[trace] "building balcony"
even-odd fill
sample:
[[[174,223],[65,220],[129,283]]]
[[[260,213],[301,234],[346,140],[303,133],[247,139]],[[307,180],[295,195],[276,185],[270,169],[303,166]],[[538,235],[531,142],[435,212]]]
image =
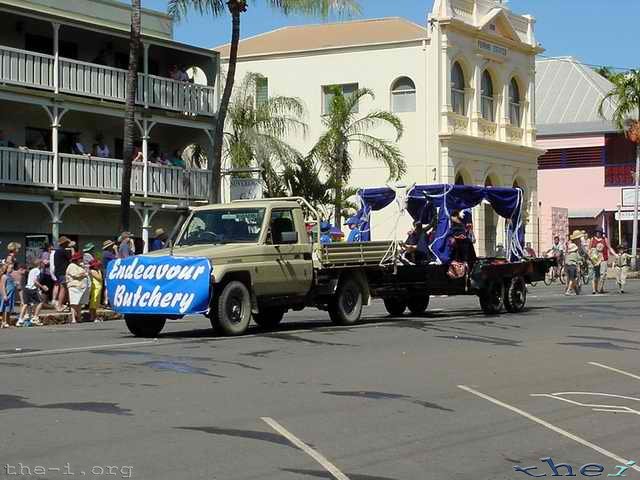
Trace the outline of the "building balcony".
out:
[[[121,160],[60,153],[57,160],[53,152],[16,148],[8,148],[0,147],[0,185],[11,185],[35,188],[113,194],[119,194],[122,190],[121,180],[123,164]],[[131,190],[133,195],[191,201],[196,200],[206,200],[212,174],[208,170],[167,166],[135,162],[132,167]]]
[[[0,45],[0,83],[85,97],[95,98],[124,104],[126,100],[126,84],[127,70],[61,57],[57,61],[55,56]],[[155,75],[139,73],[136,97],[136,105],[178,112],[190,115],[214,116],[216,111],[216,100],[215,87],[179,81]]]
[[[508,142],[521,144],[523,141],[524,129],[513,125],[506,125],[506,138]]]
[[[448,112],[447,116],[448,130],[449,134],[461,133],[462,134],[467,134],[468,130],[469,122],[469,118],[463,115],[453,112]]]

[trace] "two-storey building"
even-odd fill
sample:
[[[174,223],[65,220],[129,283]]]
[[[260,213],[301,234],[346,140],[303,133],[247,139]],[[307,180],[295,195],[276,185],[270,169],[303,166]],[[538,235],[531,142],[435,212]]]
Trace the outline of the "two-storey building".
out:
[[[239,49],[238,78],[249,72],[259,72],[267,78],[258,85],[257,97],[272,94],[299,97],[307,105],[309,132],[306,138],[291,138],[296,147],[305,154],[323,132],[322,117],[330,106],[330,86],[338,84],[347,95],[359,86],[371,89],[377,97],[358,106],[360,111],[389,110],[398,115],[404,124],[405,134],[398,144],[408,165],[404,183],[459,183],[501,186],[519,186],[524,189],[528,211],[528,240],[535,238],[537,157],[544,152],[534,146],[536,132],[534,108],[535,82],[535,55],[542,51],[535,39],[533,17],[517,15],[497,0],[436,0],[424,26],[399,18],[388,18],[340,23],[287,27],[242,40]],[[477,209],[475,221],[480,253],[491,253],[504,237],[504,227],[490,206]],[[389,173],[384,166],[355,151],[351,184],[358,187],[385,185]],[[373,219],[373,238],[391,238],[397,229],[393,214],[380,212]],[[224,65],[228,58],[229,45],[218,47]],[[388,131],[373,131],[377,135],[391,137]],[[404,235],[406,223],[398,229]]]
[[[62,234],[82,242],[99,241],[115,236],[118,227],[123,147],[123,122],[129,46],[130,5],[114,0],[0,0],[0,241],[27,242],[25,237],[46,235],[52,241]],[[206,200],[211,175],[195,153],[209,151],[218,100],[218,53],[173,41],[173,20],[164,13],[144,9],[142,13],[142,43],[136,100],[137,145],[143,155],[134,164],[132,174],[132,231],[146,240],[152,225],[171,230],[181,210],[195,201]]]

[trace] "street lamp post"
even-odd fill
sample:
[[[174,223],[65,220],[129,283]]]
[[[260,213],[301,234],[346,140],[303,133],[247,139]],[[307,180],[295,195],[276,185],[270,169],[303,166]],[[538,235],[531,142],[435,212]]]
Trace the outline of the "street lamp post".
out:
[[[631,253],[632,257],[632,270],[637,270],[637,260],[638,226],[639,203],[640,195],[640,144],[636,144],[636,165],[634,173],[635,186],[634,187],[634,213],[633,222],[632,245],[632,249]]]

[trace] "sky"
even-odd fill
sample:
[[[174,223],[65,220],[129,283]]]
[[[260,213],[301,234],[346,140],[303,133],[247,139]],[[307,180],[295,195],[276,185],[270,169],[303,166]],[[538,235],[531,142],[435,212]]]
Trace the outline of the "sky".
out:
[[[637,35],[640,18],[640,0],[509,0],[508,5],[515,13],[529,13],[537,19],[536,30],[537,39],[546,50],[544,56],[573,56],[588,64],[627,68],[640,68],[640,52]],[[174,37],[178,41],[208,48],[230,42],[230,18],[228,14],[217,18],[200,16],[192,12],[175,27]],[[242,16],[241,33],[242,38],[285,26],[321,22],[319,18],[301,17],[286,17],[265,6],[267,2],[263,0],[250,1],[249,11]],[[431,9],[434,0],[360,0],[364,12],[359,18],[378,18],[388,16],[401,16],[420,24],[425,24],[427,14]],[[142,0],[143,7],[166,12],[167,0]]]

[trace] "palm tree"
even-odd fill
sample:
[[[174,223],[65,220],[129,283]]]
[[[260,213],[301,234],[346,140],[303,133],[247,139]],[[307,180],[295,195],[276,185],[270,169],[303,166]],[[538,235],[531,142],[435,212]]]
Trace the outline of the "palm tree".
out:
[[[222,147],[224,140],[224,126],[234,84],[240,33],[240,26],[241,14],[247,11],[247,0],[168,0],[168,11],[171,16],[177,19],[183,18],[187,11],[192,8],[201,14],[212,14],[219,17],[226,9],[230,13],[232,21],[232,31],[228,67],[225,85],[214,127],[213,148],[213,156],[210,167],[212,171],[212,183],[209,198],[211,203],[219,202],[220,196]],[[286,15],[298,13],[309,15],[318,15],[326,19],[331,13],[344,14],[359,13],[361,9],[358,0],[264,0],[266,4]]]
[[[612,67],[606,66],[601,66],[594,69],[598,74],[609,80],[616,75],[613,70]]]
[[[353,158],[350,150],[356,146],[363,157],[370,158],[385,164],[389,171],[389,179],[398,180],[406,171],[406,166],[396,142],[403,136],[403,126],[401,120],[392,113],[385,111],[373,111],[360,117],[357,108],[361,100],[367,97],[374,99],[374,94],[370,89],[361,88],[349,95],[344,95],[341,87],[333,86],[328,92],[332,97],[329,110],[322,120],[326,130],[312,149],[309,155],[319,160],[327,170],[334,187],[334,221],[339,224],[342,218],[344,184],[348,183],[351,174]],[[391,141],[369,134],[369,130],[383,126],[391,126],[395,131],[395,139]]]
[[[263,179],[268,187],[267,193],[282,194],[282,188],[275,187],[278,170],[293,164],[302,155],[284,140],[298,133],[306,135],[307,127],[303,120],[305,116],[305,109],[301,99],[277,95],[264,99],[256,99],[256,86],[264,77],[257,73],[248,73],[237,89],[230,103],[226,119],[226,126],[224,136],[225,154],[234,168],[252,168],[259,167],[263,169]]]
[[[614,86],[601,101],[598,110],[601,117],[605,118],[605,105],[613,103],[614,108],[612,120],[618,129],[623,130],[628,128],[627,135],[631,141],[636,143],[635,195],[635,209],[633,225],[632,252],[633,269],[635,270],[637,266],[636,256],[638,243],[638,210],[640,179],[640,70],[631,70],[627,72],[613,75],[610,79]]]
[[[122,190],[121,199],[121,230],[129,230],[130,216],[131,177],[133,150],[133,142],[135,127],[135,104],[137,85],[139,49],[141,36],[141,0],[132,0],[131,5],[131,22],[129,48],[129,62],[126,83],[126,97],[124,127],[123,146]]]

